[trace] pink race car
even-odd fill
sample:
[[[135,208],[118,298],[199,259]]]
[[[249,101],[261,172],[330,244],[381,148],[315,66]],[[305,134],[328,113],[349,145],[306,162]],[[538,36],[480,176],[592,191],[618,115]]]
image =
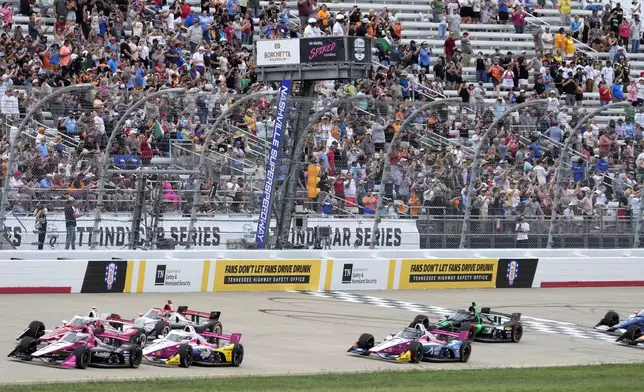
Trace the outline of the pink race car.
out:
[[[371,334],[363,334],[347,352],[363,356],[374,354],[381,359],[416,363],[423,361],[446,362],[467,362],[471,354],[471,346],[468,340],[468,330],[457,333],[431,329],[427,330],[423,324],[418,324],[414,327],[403,328],[400,332],[388,336],[381,342],[377,343]]]
[[[118,335],[120,340],[124,340],[133,343],[144,344],[145,340],[145,331],[141,328],[129,328],[122,332],[117,329],[123,323],[117,319],[113,319],[111,314],[99,315],[93,307],[88,316],[76,315],[70,320],[64,320],[61,324],[56,326],[51,330],[46,330],[44,324],[39,321],[32,321],[29,325],[17,338],[18,341],[25,337],[30,337],[36,339],[38,345],[42,344],[46,344],[57,341],[64,335],[69,332],[78,332],[87,326],[91,326],[95,335],[109,343],[114,335]]]
[[[73,368],[84,369],[88,366],[107,367],[122,367],[139,368],[143,357],[141,347],[137,344],[128,342],[129,336],[122,334],[103,331],[103,341],[96,336],[93,329],[88,325],[77,331],[71,331],[64,333],[58,340],[38,349],[38,341],[30,336],[24,336],[14,350],[7,356],[25,361],[30,361],[35,358],[40,359],[44,364],[57,365],[67,368]],[[110,344],[104,342],[109,338]]]

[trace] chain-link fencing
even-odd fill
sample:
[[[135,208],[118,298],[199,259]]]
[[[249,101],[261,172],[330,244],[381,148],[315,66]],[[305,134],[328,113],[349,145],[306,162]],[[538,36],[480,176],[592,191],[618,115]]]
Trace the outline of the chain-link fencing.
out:
[[[493,105],[446,100],[410,116],[429,101],[395,102],[356,97],[353,101],[325,95],[322,83],[312,98],[297,97],[299,84],[289,102],[272,204],[269,238],[275,239],[282,224],[287,235],[277,245],[283,248],[351,248],[386,247],[412,248],[587,247],[628,247],[636,244],[639,200],[641,138],[639,109],[624,105],[606,108],[572,131],[589,111],[577,107],[562,109],[549,102],[533,102],[517,110],[501,101]],[[25,249],[217,248],[254,248],[275,122],[277,96],[274,91],[239,103],[214,126],[221,114],[244,97],[229,93],[173,91],[156,95],[98,86],[62,95],[34,111],[21,133],[18,123],[49,94],[38,89],[16,91],[10,101],[0,101],[0,113],[3,117],[3,174],[9,173],[8,192],[4,206],[4,246]],[[11,163],[10,135],[20,133]],[[302,141],[302,155],[291,156],[298,141]],[[597,178],[608,156],[607,175]],[[517,228],[528,225],[527,241]],[[291,178],[294,182],[293,192],[286,192]],[[288,170],[298,164],[298,172]]]

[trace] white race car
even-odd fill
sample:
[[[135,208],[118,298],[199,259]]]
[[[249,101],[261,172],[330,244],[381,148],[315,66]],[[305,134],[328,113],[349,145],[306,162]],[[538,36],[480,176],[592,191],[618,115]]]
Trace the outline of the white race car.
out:
[[[194,364],[210,366],[217,365],[228,365],[236,367],[240,365],[243,360],[244,352],[243,346],[239,343],[242,335],[238,333],[226,335],[209,332],[197,333],[193,326],[187,326],[182,330],[172,330],[166,336],[155,340],[143,350],[143,357],[153,363],[167,365],[177,365],[181,367],[188,367]],[[221,340],[228,343],[221,345]]]

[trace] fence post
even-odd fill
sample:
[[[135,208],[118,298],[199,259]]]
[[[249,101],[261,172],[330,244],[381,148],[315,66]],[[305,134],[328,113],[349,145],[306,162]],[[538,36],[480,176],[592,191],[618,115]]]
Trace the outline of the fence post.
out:
[[[91,250],[95,250],[98,243],[99,233],[99,224],[101,220],[101,211],[103,207],[105,186],[107,171],[110,160],[110,153],[112,145],[116,137],[120,132],[130,115],[136,110],[144,104],[149,101],[160,96],[176,93],[179,94],[186,92],[186,88],[171,88],[158,91],[147,95],[130,106],[115,125],[107,143],[100,165],[100,177],[97,198],[97,205],[92,233]],[[134,238],[134,232],[130,234]]]
[[[4,183],[1,202],[0,203],[0,228],[4,227],[6,217],[10,188],[9,183],[13,167],[15,164],[17,143],[22,133],[27,126],[29,121],[38,110],[47,103],[62,95],[75,91],[84,90],[89,90],[95,88],[95,87],[92,83],[85,84],[73,85],[61,88],[53,92],[38,102],[28,111],[23,119],[20,123],[18,129],[18,133],[12,138],[10,135],[10,151]]]
[[[537,100],[529,101],[510,107],[496,119],[490,125],[475,147],[474,157],[470,171],[467,195],[465,203],[465,211],[459,248],[464,249],[466,244],[469,227],[471,215],[472,199],[475,188],[476,179],[483,141],[489,139],[491,132],[497,128],[499,124],[514,112],[536,104],[547,104],[548,100],[546,99],[539,99]]]
[[[225,118],[235,110],[242,104],[255,99],[265,96],[277,95],[280,91],[264,91],[262,92],[258,92],[242,97],[231,105],[217,117],[216,121],[207,131],[202,150],[199,159],[195,181],[195,191],[193,195],[193,200],[192,204],[190,221],[188,231],[188,237],[185,248],[190,249],[192,244],[194,228],[197,220],[198,206],[201,194],[202,176],[201,172],[205,163],[207,151],[209,151],[208,146],[210,143],[213,135]]]
[[[557,216],[556,212],[556,208],[560,202],[560,199],[563,192],[560,188],[563,175],[563,164],[567,161],[569,150],[580,129],[592,118],[606,109],[615,107],[632,105],[628,102],[614,102],[595,109],[586,114],[573,129],[571,133],[565,141],[559,162],[557,166],[555,178],[555,192],[553,200],[547,239],[547,248],[552,248],[553,244],[554,229]]]
[[[390,162],[390,158],[397,135],[402,135],[402,133],[409,124],[415,119],[417,115],[433,107],[441,105],[457,104],[462,102],[462,98],[452,98],[448,99],[442,99],[425,104],[407,116],[405,120],[401,125],[398,131],[393,136],[391,141],[388,146],[384,159],[383,173],[381,179],[381,187],[378,195],[375,214],[374,215],[374,223],[372,229],[372,233],[373,239],[370,245],[370,249],[375,249],[375,241],[379,223],[382,213],[382,207],[384,196],[384,182],[391,169]]]

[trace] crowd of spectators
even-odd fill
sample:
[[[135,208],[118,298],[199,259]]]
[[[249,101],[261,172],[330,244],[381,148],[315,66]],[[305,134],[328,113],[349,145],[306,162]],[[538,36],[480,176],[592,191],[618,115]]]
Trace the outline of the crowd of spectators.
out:
[[[316,125],[306,147],[306,161],[322,166],[319,197],[302,204],[325,215],[374,214],[378,190],[385,195],[384,216],[408,219],[426,213],[436,216],[462,215],[465,202],[471,197],[475,216],[547,216],[554,207],[562,217],[598,215],[614,205],[617,216],[636,215],[644,169],[642,142],[644,79],[631,78],[629,52],[639,52],[640,18],[628,21],[618,7],[598,10],[589,18],[570,17],[570,0],[558,1],[564,27],[554,34],[545,26],[532,31],[537,55],[529,59],[526,53],[474,53],[470,35],[460,23],[504,23],[511,18],[517,34],[525,33],[525,10],[538,13],[545,4],[515,1],[511,12],[505,0],[495,9],[482,1],[431,2],[438,38],[444,40],[443,48],[433,48],[425,41],[402,44],[404,27],[395,9],[361,11],[357,6],[334,13],[314,0],[297,1],[299,18],[294,18],[286,2],[275,3],[201,1],[200,8],[182,1],[167,4],[162,0],[115,3],[96,0],[55,0],[50,7],[23,2],[19,12],[30,18],[28,32],[14,29],[10,4],[0,9],[5,34],[0,36],[0,112],[5,123],[1,155],[3,171],[11,170],[10,197],[14,213],[32,213],[38,201],[49,203],[48,208],[61,208],[69,196],[81,201],[78,208],[87,212],[93,208],[99,176],[107,178],[107,212],[131,211],[137,182],[131,173],[109,175],[98,170],[101,156],[109,154],[116,168],[128,169],[179,161],[192,169],[201,150],[209,149],[208,174],[202,186],[202,212],[256,212],[263,184],[266,142],[272,135],[274,108],[269,98],[252,102],[231,116],[226,129],[218,130],[211,145],[204,145],[206,130],[218,114],[242,95],[276,88],[257,81],[251,47],[255,33],[261,38],[332,35],[355,35],[373,38],[380,64],[370,80],[318,82],[315,90],[321,98],[368,95],[379,98],[376,104],[333,109]],[[633,106],[607,125],[588,124],[573,142],[575,163],[567,171],[570,183],[563,192],[562,205],[552,206],[555,193],[554,171],[561,157],[561,144],[585,112],[584,98],[598,92],[602,104],[625,100]],[[54,88],[92,82],[97,90],[60,97],[44,109],[52,115],[53,125],[45,126],[45,113],[37,114],[29,136],[19,139],[17,166],[7,168],[10,140],[19,116]],[[194,177],[173,175],[152,178],[167,211],[189,212]],[[539,98],[548,99],[548,104],[509,116],[483,145],[483,159],[476,179],[468,178],[474,150],[488,125],[512,105]],[[160,97],[130,116],[109,152],[106,143],[126,108],[143,95],[169,87],[186,87],[187,95]],[[456,90],[463,103],[421,114],[405,132],[397,132],[406,116],[424,101],[442,96],[449,90]],[[612,55],[609,62],[599,63],[590,51],[575,51],[577,40]],[[392,171],[382,180],[386,144],[393,140],[396,146],[390,160]],[[476,83],[464,82],[463,68],[476,67]],[[305,172],[301,174],[298,200],[306,200]],[[43,18],[56,18],[53,33],[46,30]],[[468,181],[475,181],[476,195],[467,195]]]

